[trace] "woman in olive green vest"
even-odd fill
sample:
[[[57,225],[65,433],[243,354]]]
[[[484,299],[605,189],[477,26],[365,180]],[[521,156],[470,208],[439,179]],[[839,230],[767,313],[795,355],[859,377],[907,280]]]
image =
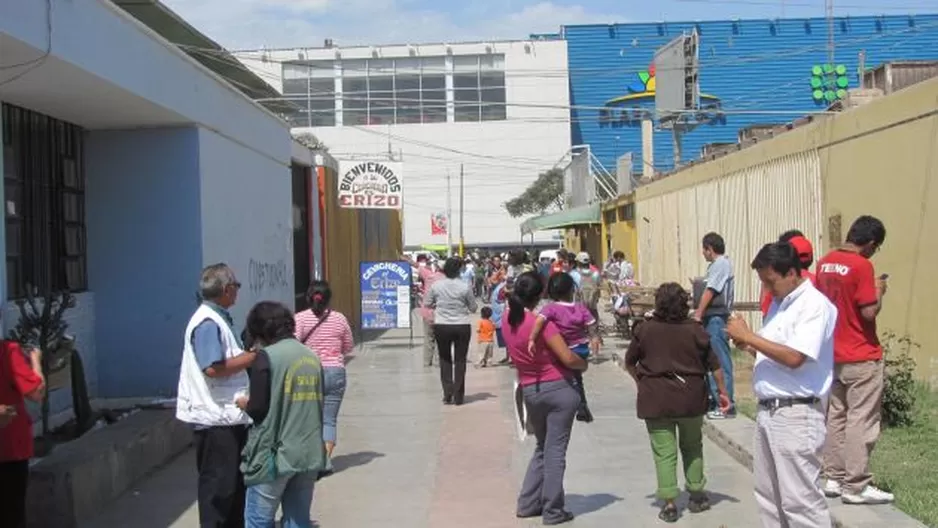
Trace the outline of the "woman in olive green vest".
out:
[[[295,324],[292,312],[282,304],[265,301],[254,306],[247,317],[246,329],[259,350],[250,372],[250,395],[238,399],[237,404],[254,420],[242,456],[241,468],[247,488],[245,515],[245,528],[267,528],[273,525],[278,506],[283,508],[282,528],[311,528],[310,512],[315,481],[326,463],[322,438],[322,369],[318,356],[294,338]]]

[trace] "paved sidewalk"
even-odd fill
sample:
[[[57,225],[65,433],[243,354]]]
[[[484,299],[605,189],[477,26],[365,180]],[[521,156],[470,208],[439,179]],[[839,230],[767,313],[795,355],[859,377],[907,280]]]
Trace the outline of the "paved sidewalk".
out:
[[[505,367],[470,370],[467,377],[467,404],[461,407],[442,406],[437,368],[422,368],[418,336],[412,350],[406,333],[391,333],[364,346],[349,366],[349,387],[341,413],[335,462],[337,473],[317,484],[312,517],[324,528],[404,527],[409,528],[491,528],[540,526],[539,520],[519,520],[514,517],[515,496],[533,447],[533,437],[522,444],[516,438],[511,394],[514,371]],[[644,426],[634,415],[634,386],[612,362],[592,366],[586,378],[596,422],[576,425],[569,451],[566,485],[569,509],[578,516],[572,525],[597,528],[661,526],[654,503],[654,470]],[[194,461],[190,451],[133,489],[85,528],[156,528],[197,526]],[[710,442],[705,446],[707,471],[715,505],[712,511],[680,520],[683,526],[707,528],[758,527],[749,472]]]

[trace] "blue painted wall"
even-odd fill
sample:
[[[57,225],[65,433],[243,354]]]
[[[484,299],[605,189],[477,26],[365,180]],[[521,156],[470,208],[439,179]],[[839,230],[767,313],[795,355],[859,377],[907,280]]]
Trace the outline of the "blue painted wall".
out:
[[[788,122],[811,111],[823,110],[826,106],[814,100],[810,83],[813,66],[827,64],[827,24],[823,18],[798,19],[684,22],[565,26],[563,30],[568,44],[572,113],[571,144],[590,144],[593,152],[608,169],[615,170],[616,158],[626,152],[633,152],[635,172],[641,169],[641,136],[639,123],[635,118],[643,111],[654,111],[654,96],[646,97],[606,107],[610,100],[629,94],[629,88],[641,90],[640,72],[648,70],[656,50],[685,31],[697,29],[700,36],[700,92],[715,96],[727,114],[724,119],[702,126],[684,137],[682,157],[684,161],[699,157],[702,145],[715,142],[736,142],[739,129],[756,124]],[[886,61],[938,59],[938,14],[913,16],[880,16],[839,18],[835,20],[836,64],[845,65],[850,88],[859,87],[858,54],[865,49],[867,67],[874,67]],[[655,165],[660,171],[673,167],[672,137],[668,131],[655,134]],[[749,113],[766,110],[789,112],[781,115]]]
[[[130,131],[89,132],[86,144],[87,188],[86,192],[89,286],[95,297],[95,322],[98,395],[103,397],[170,396],[175,394],[181,357],[181,340],[187,321],[196,305],[195,296],[202,259],[199,131],[195,128],[165,128]]]

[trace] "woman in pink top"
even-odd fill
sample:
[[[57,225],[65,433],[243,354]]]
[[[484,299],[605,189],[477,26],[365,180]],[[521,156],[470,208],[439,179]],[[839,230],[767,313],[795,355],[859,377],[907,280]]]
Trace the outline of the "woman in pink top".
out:
[[[313,281],[307,290],[307,298],[310,308],[295,315],[296,327],[295,334],[297,339],[317,354],[323,367],[323,436],[327,457],[324,474],[329,474],[334,471],[331,460],[337,437],[337,418],[346,387],[345,357],[353,351],[354,343],[351,329],[345,316],[329,308],[332,294],[329,284],[325,281]]]
[[[555,525],[571,521],[574,515],[565,510],[563,482],[566,463],[566,453],[575,416],[581,400],[573,380],[575,371],[587,370],[587,362],[570,350],[556,326],[549,321],[534,341],[534,346],[529,349],[528,343],[536,321],[534,310],[541,298],[544,286],[540,276],[534,272],[527,272],[517,278],[509,299],[509,310],[502,322],[502,330],[508,352],[516,368],[524,400],[537,443],[518,498],[517,516],[521,518],[541,516],[545,525]]]

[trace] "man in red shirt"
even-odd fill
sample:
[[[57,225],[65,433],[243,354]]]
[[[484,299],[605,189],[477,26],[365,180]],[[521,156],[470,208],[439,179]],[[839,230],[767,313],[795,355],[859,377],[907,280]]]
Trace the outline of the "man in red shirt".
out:
[[[818,262],[816,286],[839,309],[834,338],[834,369],[827,420],[828,428],[824,452],[823,471],[826,480],[824,491],[830,498],[840,496],[846,504],[879,504],[893,502],[894,496],[873,486],[869,465],[870,456],[880,433],[881,408],[884,385],[883,352],[877,336],[876,321],[886,289],[885,275],[877,279],[870,259],[882,246],[886,233],[883,222],[871,216],[861,216],[851,225],[844,247],[832,251]]]
[[[0,431],[0,511],[4,517],[3,525],[18,528],[25,526],[25,504],[29,465],[29,461],[33,454],[32,423],[25,407],[25,398],[41,402],[44,391],[44,383],[41,366],[41,352],[34,348],[30,351],[29,360],[17,342],[2,340],[0,344],[0,405],[9,413],[8,406],[12,406],[14,414]]]
[[[815,276],[808,270],[814,262],[813,246],[800,230],[791,230],[780,235],[778,242],[787,242],[794,247],[802,265],[801,276],[808,279],[814,284]],[[762,295],[762,299],[760,305],[763,317],[767,315],[769,309],[773,301],[773,297],[772,293],[763,288]]]

